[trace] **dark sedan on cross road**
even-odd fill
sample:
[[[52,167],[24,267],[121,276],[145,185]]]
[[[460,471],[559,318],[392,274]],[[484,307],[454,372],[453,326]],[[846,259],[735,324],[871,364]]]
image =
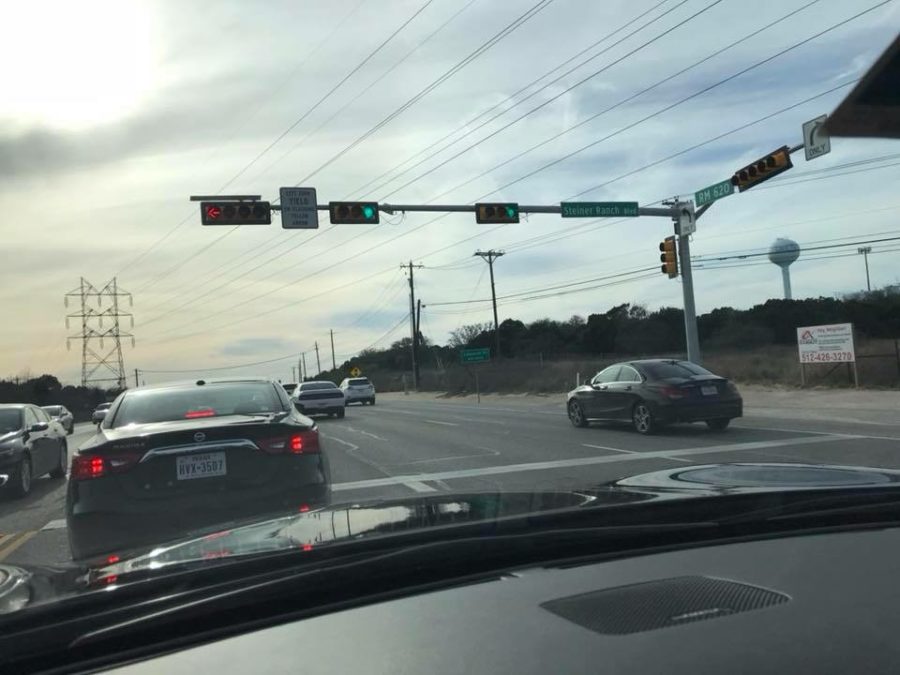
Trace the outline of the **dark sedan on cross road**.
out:
[[[194,535],[250,519],[319,507],[327,503],[330,493],[330,471],[315,422],[297,411],[281,384],[269,379],[203,381],[146,386],[124,391],[111,406],[96,435],[79,448],[72,461],[66,504],[67,531],[73,559],[90,559],[103,555],[119,555],[134,548]]]
[[[31,491],[33,478],[49,473],[51,479],[65,478],[68,459],[66,432],[61,424],[51,419],[44,410],[36,406],[27,404],[2,404],[0,408],[0,475],[5,476],[5,488],[16,497],[23,497]]]
[[[711,430],[723,431],[733,418],[742,417],[742,398],[733,383],[691,362],[678,360],[650,359],[618,363],[610,366],[593,377],[590,382],[568,393],[567,412],[572,425],[585,428],[592,421],[630,422],[638,433],[649,434],[670,423],[704,421]]]

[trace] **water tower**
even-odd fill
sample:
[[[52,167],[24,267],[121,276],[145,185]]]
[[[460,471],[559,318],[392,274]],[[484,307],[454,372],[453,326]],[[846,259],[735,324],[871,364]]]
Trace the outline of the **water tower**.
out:
[[[789,266],[798,259],[801,250],[799,245],[795,241],[785,238],[777,238],[770,247],[768,256],[771,262],[781,267],[784,287],[784,299],[792,299],[790,275]]]

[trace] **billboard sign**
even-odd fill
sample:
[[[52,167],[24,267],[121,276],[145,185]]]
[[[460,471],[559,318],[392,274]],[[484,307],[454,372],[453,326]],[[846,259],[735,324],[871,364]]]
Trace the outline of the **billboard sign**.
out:
[[[797,328],[797,337],[800,363],[855,363],[855,353],[853,335],[853,325],[849,323],[802,327]]]

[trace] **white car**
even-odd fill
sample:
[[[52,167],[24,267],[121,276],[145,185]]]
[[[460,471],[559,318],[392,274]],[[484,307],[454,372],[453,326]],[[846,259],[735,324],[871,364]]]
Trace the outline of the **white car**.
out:
[[[330,381],[312,381],[301,383],[297,386],[292,397],[298,410],[305,415],[322,414],[334,415],[342,419],[345,415],[346,398],[343,391]]]
[[[374,386],[367,377],[358,377],[356,378],[347,378],[342,381],[340,388],[345,394],[347,404],[354,402],[359,402],[364,406],[367,402],[371,405],[375,405],[376,392]]]

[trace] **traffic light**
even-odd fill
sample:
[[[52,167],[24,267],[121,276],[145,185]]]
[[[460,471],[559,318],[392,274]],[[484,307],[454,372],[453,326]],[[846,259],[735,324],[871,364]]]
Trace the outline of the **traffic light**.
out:
[[[377,202],[329,202],[330,222],[333,224],[379,224],[379,212]]]
[[[736,172],[731,179],[731,183],[742,192],[793,167],[788,146],[784,146]]]
[[[676,236],[669,236],[664,241],[659,243],[660,256],[660,260],[663,264],[661,266],[661,272],[668,275],[669,278],[674,278],[678,276],[678,265],[676,241]]]
[[[476,205],[476,223],[519,223],[519,205],[516,203],[480,203]]]
[[[201,221],[203,225],[266,225],[271,224],[271,208],[269,201],[252,201],[248,202],[228,201],[221,201],[209,202],[203,201],[201,205]]]

